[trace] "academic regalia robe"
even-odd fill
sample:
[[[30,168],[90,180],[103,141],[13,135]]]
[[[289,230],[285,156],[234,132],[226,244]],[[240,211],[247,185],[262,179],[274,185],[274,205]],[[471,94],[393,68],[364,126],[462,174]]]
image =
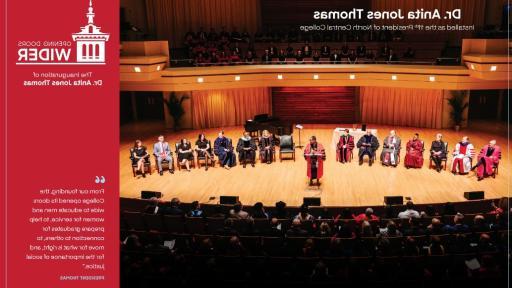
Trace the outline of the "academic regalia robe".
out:
[[[228,167],[232,167],[236,165],[236,156],[233,151],[232,143],[231,139],[230,139],[226,137],[218,137],[214,142],[214,150],[215,156],[216,154],[219,159],[219,161],[222,166],[227,165]],[[227,149],[230,151],[225,151],[225,149]]]
[[[356,146],[357,146],[359,150],[358,153],[359,158],[366,154],[370,156],[370,159],[372,159],[375,153],[375,152],[379,147],[380,146],[377,138],[373,135],[367,136],[369,135],[363,135],[358,141]],[[364,146],[362,145],[366,143],[372,145],[370,146]]]
[[[322,144],[316,142],[316,148],[312,147],[311,143],[308,143],[304,150],[304,156],[307,162],[307,177],[311,180],[316,179],[320,179],[323,175],[323,161],[326,159],[325,150]],[[309,154],[319,154],[319,156],[309,156]]]
[[[464,143],[460,142],[456,144],[455,149],[453,153],[452,170],[453,173],[468,173],[471,169],[471,161],[474,156],[474,146],[470,143]]]
[[[256,152],[257,147],[254,139],[250,137],[247,138],[241,137],[238,141],[237,145],[236,150],[239,154],[239,161],[242,163],[246,163],[248,162],[253,163],[255,162],[255,158]],[[247,150],[243,148],[245,148],[250,148]]]
[[[499,146],[495,145],[494,147],[490,147],[489,145],[485,145],[480,152],[478,156],[478,162],[479,164],[477,168],[477,176],[480,178],[487,176],[493,175],[494,171],[493,172],[493,167],[497,165],[501,156],[501,151]]]
[[[421,168],[423,165],[423,152],[424,146],[423,141],[417,140],[409,140],[406,147],[406,154],[405,156],[404,163],[407,168]]]
[[[259,151],[262,162],[271,162],[273,161],[274,141],[272,136],[268,136],[270,137],[260,137],[259,142]],[[270,146],[270,149],[265,149],[265,147],[267,147]]]
[[[351,159],[352,150],[353,150],[355,145],[354,142],[354,137],[351,135],[344,135],[346,136],[341,135],[339,141],[337,145],[337,161],[342,162],[342,163],[349,162]],[[345,146],[345,148],[342,147]]]
[[[394,166],[398,165],[399,161],[399,156],[401,145],[401,139],[397,136],[388,136],[384,139],[383,148],[380,158],[382,163],[386,165],[394,165]]]

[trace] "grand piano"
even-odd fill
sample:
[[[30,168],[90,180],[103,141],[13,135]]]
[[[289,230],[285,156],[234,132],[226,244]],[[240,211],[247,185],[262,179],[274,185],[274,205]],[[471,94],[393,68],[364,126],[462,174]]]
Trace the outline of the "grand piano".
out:
[[[252,137],[257,137],[261,136],[263,130],[268,130],[272,134],[277,136],[284,135],[291,135],[293,130],[292,123],[281,121],[277,118],[272,117],[267,114],[259,114],[255,115],[253,119],[247,120],[244,126],[245,130],[250,133]]]

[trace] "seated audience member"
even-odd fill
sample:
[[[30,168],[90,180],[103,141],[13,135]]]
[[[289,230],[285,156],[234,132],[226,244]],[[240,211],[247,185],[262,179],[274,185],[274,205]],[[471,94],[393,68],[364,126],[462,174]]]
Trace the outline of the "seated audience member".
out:
[[[236,165],[236,156],[234,153],[231,139],[224,136],[224,131],[220,131],[218,136],[214,143],[214,151],[215,155],[219,158],[219,162],[222,167],[229,170],[232,167]]]
[[[276,219],[275,217],[270,220],[270,227],[266,234],[268,236],[276,237],[280,237],[284,235],[284,231],[282,231],[282,225],[277,218]]]
[[[178,146],[178,156],[177,154],[178,161],[181,165],[185,165],[186,168],[189,173],[191,171],[190,167],[190,163],[194,161],[194,157],[192,147],[190,141],[189,142],[186,138],[180,140],[180,144]]]
[[[339,64],[341,61],[341,57],[338,50],[335,50],[330,56],[330,60],[331,64]]]
[[[330,211],[327,207],[324,207],[321,211],[319,217],[318,215],[318,219],[333,219],[333,217]]]
[[[332,232],[331,228],[327,222],[321,222],[321,223],[317,232],[316,236],[319,237],[330,237],[332,236]]]
[[[448,225],[448,224],[443,227],[443,230],[447,233],[465,233],[469,232],[469,227],[465,224],[463,223],[464,215],[460,213],[457,213],[454,217],[453,222],[455,223],[452,225]]]
[[[278,48],[272,43],[271,42],[269,48],[268,46],[268,51],[270,55],[271,58],[273,58],[277,57],[278,53]]]
[[[453,152],[453,159],[451,167],[451,172],[455,175],[458,173],[462,175],[469,173],[471,169],[471,163],[474,151],[474,146],[469,141],[469,136],[464,136],[460,142],[456,144],[455,148]]]
[[[307,221],[312,221],[316,218],[314,216],[309,213],[309,209],[307,205],[303,204],[300,208],[300,212],[296,215],[294,219],[298,219],[302,222]]]
[[[437,218],[432,218],[431,223],[431,224],[427,226],[427,228],[426,232],[431,235],[439,235],[444,234],[442,222]]]
[[[420,223],[420,222],[419,218],[410,217],[409,220],[408,226],[405,228],[404,227],[403,234],[406,236],[419,236],[425,234],[425,232]]]
[[[285,202],[281,201],[275,203],[275,211],[273,217],[280,219],[287,219],[288,217],[288,212],[286,208],[287,206]]]
[[[148,200],[150,200],[148,205],[144,208],[143,213],[148,214],[158,214],[158,210],[160,209],[162,205],[160,200],[158,198],[154,197]]]
[[[401,139],[396,134],[395,130],[391,130],[389,135],[385,138],[383,143],[383,147],[380,158],[383,165],[396,167],[398,165],[401,146]]]
[[[314,240],[310,238],[305,241],[302,249],[302,257],[317,257],[318,255],[318,254],[315,247],[315,242],[313,241]]]
[[[250,64],[254,63],[255,57],[256,57],[252,51],[250,50],[248,51],[247,52],[245,58],[245,62]]]
[[[420,215],[422,218],[427,217],[439,216],[439,215],[438,211],[437,213],[433,205],[430,204],[426,206],[424,211],[421,211]]]
[[[423,151],[424,147],[423,143],[424,142],[419,139],[419,134],[415,133],[412,139],[407,142],[406,149],[406,153],[404,161],[405,166],[407,169],[412,168],[421,168],[423,165]]]
[[[371,225],[369,221],[363,220],[361,223],[360,237],[374,237],[375,235]]]
[[[303,64],[304,62],[304,56],[302,52],[302,50],[297,50],[297,54],[295,56],[296,61],[294,62],[297,64]]]
[[[213,242],[210,238],[205,238],[201,240],[201,241],[198,248],[198,251],[200,255],[214,255],[215,253],[215,248]]]
[[[436,167],[436,172],[440,172],[442,168],[442,159],[446,159],[447,155],[446,146],[445,142],[442,141],[442,134],[438,133],[437,135],[436,133],[436,140],[432,142],[430,150],[430,158],[434,163]]]
[[[311,57],[312,53],[312,47],[310,46],[308,41],[307,40],[302,48],[302,52],[304,56],[305,57]]]
[[[354,220],[357,222],[368,221],[374,220],[377,221],[379,220],[379,217],[375,215],[373,209],[371,208],[366,208],[365,213],[362,213],[356,216],[357,215],[352,215]]]
[[[239,236],[232,236],[230,239],[226,248],[226,255],[229,256],[242,256],[246,254],[246,250],[240,241],[241,240],[237,237]]]
[[[375,153],[379,146],[378,138],[373,135],[372,136],[371,130],[367,129],[365,136],[364,134],[359,140],[358,139],[357,146],[359,149],[358,158],[359,156],[359,165],[363,165],[363,158],[366,154],[369,158],[369,166],[372,166],[374,157],[375,157]]]
[[[312,57],[313,58],[313,62],[315,63],[319,63],[320,61],[320,54],[318,50],[315,50]]]
[[[403,250],[403,255],[406,256],[419,256],[420,249],[419,248],[414,237],[408,236],[405,241],[404,243]]]
[[[418,211],[413,208],[415,208],[413,203],[412,201],[408,201],[406,204],[406,210],[401,212],[398,214],[398,218],[404,219],[415,218],[420,218],[420,215]]]
[[[257,219],[268,219],[269,217],[268,213],[266,212],[265,211],[263,204],[260,202],[256,202],[253,207],[253,211],[252,218]]]
[[[286,49],[285,48],[286,52],[286,57],[289,58],[293,58],[295,57],[294,50],[290,43],[289,43]]]
[[[356,51],[356,55],[361,58],[366,56],[367,50],[364,44],[362,43],[361,42],[359,46],[357,46]]]
[[[265,50],[261,60],[263,64],[270,64],[272,61],[272,57],[269,52],[269,50]]]
[[[484,177],[490,176],[494,174],[493,168],[498,165],[501,155],[500,147],[496,144],[496,140],[491,140],[488,145],[485,145],[481,150],[477,158],[477,163],[470,169],[473,170],[477,169],[477,173],[478,181],[482,181]]]
[[[173,162],[172,154],[168,142],[164,141],[164,137],[165,136],[162,135],[158,136],[158,142],[154,144],[153,151],[154,156],[155,154],[158,170],[161,176],[162,174],[163,176],[162,161],[168,161],[169,165],[169,171],[172,175],[174,173]]]
[[[507,197],[503,197],[498,200],[498,205],[492,201],[491,204],[492,210],[487,213],[489,214],[500,214],[505,213],[508,211],[509,207],[509,200]]]
[[[354,50],[352,50],[354,49],[350,50],[349,55],[347,57],[347,62],[350,64],[356,64],[358,60],[358,57]]]
[[[405,58],[414,58],[415,56],[415,51],[410,47],[409,46],[403,56]]]
[[[320,50],[320,54],[322,58],[330,58],[330,47],[325,44],[322,46],[321,46]]]
[[[239,234],[237,230],[234,227],[234,219],[232,218],[226,218],[224,222],[224,226],[217,231],[217,234],[224,236],[235,236]]]
[[[274,148],[274,140],[272,136],[269,132],[268,130],[263,130],[262,135],[259,140],[258,147],[259,145],[259,151],[262,162],[266,162],[267,164],[271,164],[273,160]]]
[[[301,221],[301,220],[297,218],[294,218],[292,222],[291,228],[286,231],[286,236],[289,237],[294,237],[307,236],[308,234],[308,232],[300,227],[302,226]]]
[[[431,244],[432,245],[428,246],[428,251],[427,251],[429,256],[436,255],[444,255],[445,253],[445,249],[443,245],[442,246],[440,237],[436,236],[432,236],[431,239]]]
[[[168,207],[162,207],[162,209],[159,209],[160,214],[175,216],[182,216],[184,215],[184,211],[180,208],[181,201],[177,198],[172,198],[170,202]]]
[[[387,223],[385,228],[380,228],[379,231],[379,235],[382,237],[398,237],[402,236],[402,233],[398,230],[397,226],[394,221],[390,220]]]
[[[479,269],[477,271],[477,275],[478,279],[483,279],[488,281],[492,283],[493,280],[503,279],[503,274],[500,269],[498,265],[496,263],[495,257],[491,256],[493,255],[483,254],[481,260],[481,265]]]
[[[197,201],[193,201],[191,204],[191,208],[189,212],[186,213],[187,217],[204,217],[204,214],[199,202]]]
[[[342,133],[339,140],[337,144],[337,158],[339,162],[344,163],[350,162],[352,155],[354,146],[354,138],[353,136],[349,134],[349,129],[345,129]]]
[[[246,163],[250,163],[252,167],[255,167],[256,145],[255,141],[249,134],[249,132],[244,132],[243,135],[238,141],[237,145],[236,150],[239,154],[239,160],[240,162],[243,166],[243,168],[246,168]]]
[[[136,140],[132,149],[131,148],[131,153],[130,157],[132,161],[132,165],[136,165],[136,171],[140,171],[141,172],[143,177],[145,178],[145,163],[150,163],[149,154],[146,147],[144,146],[140,140]]]
[[[490,229],[489,225],[487,224],[484,216],[480,214],[479,214],[475,216],[473,220],[473,224],[471,228],[472,231],[476,233],[483,232],[488,232]]]
[[[277,57],[280,64],[285,64],[286,62],[287,54],[286,56],[286,51],[284,49],[280,49],[280,50],[276,56]]]
[[[490,235],[486,233],[481,233],[479,238],[478,245],[478,251],[479,253],[483,253],[496,252],[496,247],[492,242]]]
[[[231,218],[242,219],[249,219],[251,218],[248,212],[245,211],[244,212],[242,203],[239,201],[238,201],[229,212],[229,214]]]
[[[198,157],[205,157],[206,161],[205,169],[207,172],[209,165],[207,164],[211,162],[212,156],[210,153],[211,148],[208,141],[205,136],[204,133],[200,133],[202,134],[199,134],[198,138],[195,143],[195,150],[197,154]]]

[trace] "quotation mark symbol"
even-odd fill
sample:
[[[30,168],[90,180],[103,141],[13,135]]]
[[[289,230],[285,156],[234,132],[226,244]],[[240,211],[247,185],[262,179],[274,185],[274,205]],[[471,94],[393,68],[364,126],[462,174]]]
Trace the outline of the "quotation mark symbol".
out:
[[[96,176],[95,179],[95,183],[100,183],[102,184],[106,182],[106,180],[104,176]]]

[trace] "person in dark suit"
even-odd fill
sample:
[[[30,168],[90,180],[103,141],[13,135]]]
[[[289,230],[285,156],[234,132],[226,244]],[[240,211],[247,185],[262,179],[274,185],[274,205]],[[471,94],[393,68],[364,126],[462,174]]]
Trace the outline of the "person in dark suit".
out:
[[[325,44],[321,47],[320,51],[321,57],[325,58],[329,58],[330,56],[330,47]]]

